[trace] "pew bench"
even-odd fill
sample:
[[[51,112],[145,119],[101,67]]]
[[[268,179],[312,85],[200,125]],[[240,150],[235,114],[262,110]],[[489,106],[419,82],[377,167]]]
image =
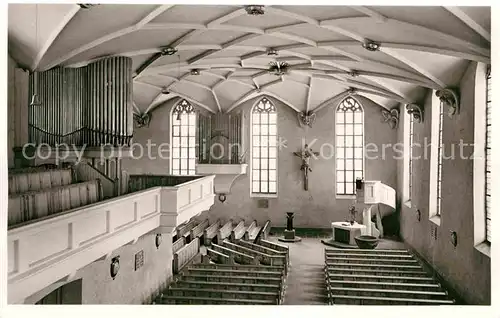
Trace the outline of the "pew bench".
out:
[[[64,168],[66,169],[58,169],[34,171],[11,174],[8,177],[8,181],[9,195],[21,194],[21,193],[33,191],[38,191],[60,186],[70,185],[73,181],[73,174],[72,169]]]
[[[282,255],[271,255],[260,252],[251,248],[229,242],[228,240],[223,241],[223,246],[230,249],[253,256],[260,259],[261,263],[265,265],[278,266],[283,266],[287,272],[286,256]]]
[[[159,303],[166,304],[172,304],[207,305],[262,305],[274,305],[276,304],[273,300],[239,299],[209,298],[211,297],[195,297],[173,296],[169,296],[171,297],[166,297],[160,300]]]
[[[240,221],[237,225],[231,232],[230,237],[231,242],[234,242],[243,238],[246,232],[244,221]]]
[[[78,208],[97,202],[102,199],[100,181],[98,180],[84,182],[49,188],[44,190],[27,192],[9,197],[8,206],[8,225],[10,226],[26,222],[73,209]]]
[[[217,244],[221,244],[222,241],[231,235],[233,227],[232,220],[230,220],[227,222],[218,230],[217,235]]]
[[[227,255],[221,252],[212,249],[207,247],[206,249],[208,257],[204,257],[203,259],[203,263],[207,265],[207,262],[211,260],[217,263],[224,264],[234,264],[234,256],[233,254]]]
[[[217,236],[220,226],[221,223],[220,220],[218,220],[211,225],[209,225],[205,230],[204,228],[203,235],[204,245],[206,246],[210,246],[212,242],[213,239]]]
[[[208,219],[206,219],[199,224],[192,228],[189,235],[191,240],[202,237],[204,233],[204,230],[209,226],[209,222]]]
[[[253,221],[246,230],[244,235],[243,239],[248,241],[249,240],[254,240],[258,234],[261,228],[257,226],[257,225],[256,221]]]
[[[204,275],[208,276],[212,275],[227,276],[239,276],[252,277],[273,278],[277,278],[281,280],[283,275],[282,272],[275,271],[259,270],[230,270],[214,268],[215,269],[209,268],[188,268],[183,270],[183,275]]]
[[[232,255],[232,256],[236,262],[243,264],[256,264],[256,265],[260,264],[260,258],[237,251],[217,244],[212,243],[212,249],[216,251],[224,254],[229,256]]]
[[[239,240],[237,244],[260,252],[263,253],[270,255],[280,255],[285,257],[285,263],[288,268],[289,263],[288,254],[286,251],[278,251],[273,249],[259,244],[255,244],[248,241],[243,240]]]
[[[213,298],[226,299],[234,299],[257,300],[263,300],[274,301],[274,304],[279,304],[280,295],[279,291],[267,292],[259,292],[238,290],[216,289],[188,288],[184,288],[170,287],[166,293],[163,297],[168,298],[168,296],[195,297]]]

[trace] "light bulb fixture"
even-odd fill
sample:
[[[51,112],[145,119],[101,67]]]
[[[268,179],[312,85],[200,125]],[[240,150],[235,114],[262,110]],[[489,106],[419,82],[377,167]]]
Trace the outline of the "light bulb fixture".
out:
[[[162,56],[169,55],[173,55],[178,52],[178,50],[172,47],[166,47],[161,49],[161,54]]]
[[[270,56],[276,56],[278,55],[278,51],[277,50],[273,48],[269,48],[267,51],[267,55]]]
[[[362,45],[365,49],[372,52],[377,51],[381,50],[380,49],[381,44],[372,40],[367,39]]]
[[[247,13],[247,14],[255,16],[264,14],[264,6],[262,5],[247,5],[246,7],[245,5],[245,9]]]
[[[197,69],[191,69],[190,74],[192,75],[196,75],[194,76],[200,75],[200,71]]]
[[[281,61],[279,62],[271,62],[268,70],[270,74],[278,76],[282,76],[288,73],[289,69],[289,65],[287,62]]]
[[[32,96],[31,103],[30,101],[30,106],[40,106],[42,105],[39,97],[38,94],[34,93]]]
[[[348,76],[349,75],[352,77],[358,77],[359,75],[359,71],[355,70],[351,70],[353,71],[348,72]]]
[[[37,93],[38,91],[38,75],[37,73],[33,71],[32,73],[33,79],[33,91],[32,100],[31,98],[30,106],[41,106],[41,102],[39,97]],[[38,3],[35,8],[35,13],[36,15],[35,20],[36,26],[35,24],[36,38],[36,50],[38,53]]]

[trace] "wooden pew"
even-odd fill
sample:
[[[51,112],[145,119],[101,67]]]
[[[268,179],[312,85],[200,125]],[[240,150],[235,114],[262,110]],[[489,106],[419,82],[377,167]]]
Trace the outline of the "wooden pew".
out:
[[[245,226],[244,221],[240,221],[238,224],[231,232],[230,238],[232,242],[234,242],[242,238],[245,234]],[[218,243],[220,243],[219,241]]]
[[[9,197],[8,206],[8,225],[10,226],[41,218],[50,215],[55,214],[77,208],[97,202],[102,198],[101,193],[100,180],[91,181],[50,188],[44,190],[28,192]]]
[[[233,276],[250,277],[255,278],[255,277],[264,279],[271,278],[277,278],[281,281],[283,278],[283,271],[266,270],[264,265],[261,270],[255,269],[252,270],[240,269],[208,268],[194,267],[189,266],[183,269],[182,276],[200,275],[207,276]]]
[[[276,304],[279,304],[279,298],[280,296],[279,291],[267,292],[261,292],[238,290],[216,289],[192,288],[186,288],[170,287],[167,291],[167,295],[163,296],[166,298],[169,298],[169,296],[179,297],[197,297],[204,298],[227,299],[243,299],[247,300],[258,301],[256,303],[260,303],[259,301],[272,301]]]
[[[43,190],[55,187],[67,185],[71,184],[73,181],[73,174],[72,169],[64,168],[66,169],[58,169],[38,171],[33,171],[25,173],[20,173],[9,175],[8,180],[9,195],[20,194],[26,192]]]
[[[195,238],[200,238],[204,233],[204,231],[209,225],[208,219],[205,220],[191,229],[190,234],[190,236],[191,240]]]
[[[232,255],[235,261],[242,264],[260,264],[260,257],[253,256],[243,253],[237,251],[220,245],[214,244],[212,244],[212,249],[216,251],[220,252],[226,255]]]
[[[287,258],[289,261],[289,250],[288,246],[277,243],[262,239],[257,244],[277,251],[286,253]]]
[[[179,237],[184,237],[186,238],[186,242],[191,242],[189,241],[193,239],[190,235],[191,231],[197,224],[195,219],[192,219],[186,223],[182,224],[177,227],[176,232],[177,239],[181,238]]]
[[[227,255],[223,253],[207,247],[207,254],[209,258],[210,259],[217,263],[222,264],[234,264],[234,256],[233,254]]]
[[[229,270],[252,271],[271,271],[283,273],[284,271],[282,266],[278,266],[256,265],[248,265],[236,264],[232,265],[228,264],[193,264],[188,266],[188,269],[197,268],[207,268],[214,269]]]
[[[286,272],[287,270],[286,257],[283,255],[271,255],[264,253],[239,245],[232,243],[227,240],[223,241],[223,246],[239,252],[254,256],[255,257],[259,257],[261,262],[266,265],[276,266],[276,265],[280,266],[284,266]]]
[[[255,239],[258,234],[260,230],[260,227],[258,227],[256,221],[254,220],[246,230],[244,236],[244,240],[251,240]]]
[[[259,244],[260,240],[264,239],[264,241],[268,237],[271,227],[269,219],[264,225],[265,226],[261,227],[255,238],[253,239],[253,243]]]
[[[233,226],[232,224],[232,220],[230,220],[226,223],[218,230],[217,235],[217,243],[220,244],[223,240],[231,235],[232,230]]]
[[[199,240],[195,239],[174,253],[173,260],[173,273],[179,273],[182,268],[194,259],[194,258],[199,252]]]
[[[285,262],[287,266],[289,265],[288,252],[286,251],[278,251],[274,249],[257,244],[252,243],[248,241],[243,240],[239,240],[237,244],[245,247],[250,248],[263,253],[271,255],[281,255],[285,257]]]
[[[182,237],[178,239],[172,244],[172,248],[174,254],[175,253],[179,250],[185,245],[186,241],[185,237]]]
[[[220,220],[217,220],[217,221],[205,229],[204,228],[203,235],[204,245],[209,247],[212,242],[213,238],[215,238],[216,237],[219,230],[220,224],[221,223]]]

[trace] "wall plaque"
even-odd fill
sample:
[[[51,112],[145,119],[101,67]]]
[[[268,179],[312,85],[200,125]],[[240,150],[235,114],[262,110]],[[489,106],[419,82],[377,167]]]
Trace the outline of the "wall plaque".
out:
[[[135,271],[136,271],[141,267],[144,265],[144,251],[142,250],[135,254]]]

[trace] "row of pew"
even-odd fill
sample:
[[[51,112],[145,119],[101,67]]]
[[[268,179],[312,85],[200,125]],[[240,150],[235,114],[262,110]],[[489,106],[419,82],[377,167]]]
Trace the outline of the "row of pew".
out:
[[[427,272],[417,258],[407,250],[399,249],[376,249],[372,250],[358,249],[325,249],[325,276],[329,305],[453,305],[455,301],[441,285],[433,275]]]
[[[287,246],[275,243],[266,239],[270,228],[270,222],[260,226],[254,221],[247,225],[242,221],[236,223],[231,220],[224,222],[218,220],[209,225],[207,220],[199,221],[193,220],[176,228],[173,245],[173,267],[174,277],[172,283],[154,300],[154,304],[197,304],[256,305],[275,305],[283,303],[285,292],[286,280],[289,264],[289,252]]]

